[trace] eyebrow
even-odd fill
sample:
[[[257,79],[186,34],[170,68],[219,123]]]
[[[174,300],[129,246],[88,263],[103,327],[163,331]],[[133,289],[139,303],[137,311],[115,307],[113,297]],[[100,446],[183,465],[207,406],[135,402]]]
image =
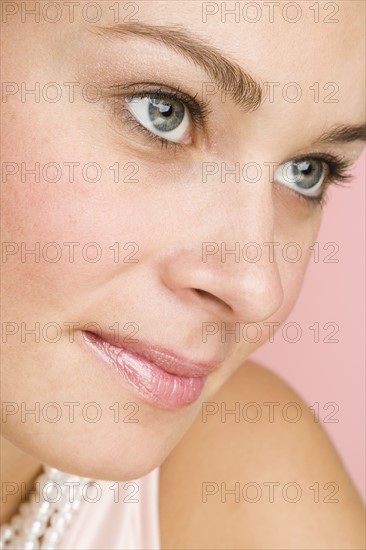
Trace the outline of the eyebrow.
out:
[[[357,125],[339,125],[334,128],[324,132],[317,141],[323,143],[349,143],[355,141],[366,141],[366,124],[361,124]]]
[[[242,69],[240,65],[224,56],[219,50],[207,43],[201,38],[185,30],[181,25],[165,26],[157,26],[140,23],[122,23],[109,26],[96,26],[92,30],[107,37],[117,37],[121,38],[131,36],[148,39],[155,42],[162,43],[204,70],[217,86],[229,95],[235,103],[241,106],[246,111],[254,111],[261,105],[264,94],[264,89],[260,82],[256,81],[250,74]]]
[[[255,79],[236,62],[225,57],[220,50],[210,45],[203,39],[180,25],[159,26],[135,22],[130,22],[104,26],[94,26],[91,31],[108,38],[122,38],[130,36],[145,39],[163,44],[203,69],[221,89],[229,95],[235,103],[239,105],[247,112],[258,110],[266,96],[264,86],[260,81]],[[332,129],[324,131],[314,143],[349,143],[355,141],[366,141],[366,123],[357,125],[337,125]]]

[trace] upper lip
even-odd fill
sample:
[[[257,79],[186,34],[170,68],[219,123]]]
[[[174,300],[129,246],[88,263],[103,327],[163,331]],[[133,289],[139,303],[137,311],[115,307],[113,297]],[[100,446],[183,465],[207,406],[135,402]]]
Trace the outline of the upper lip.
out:
[[[114,334],[104,332],[100,335],[85,330],[85,334],[92,337],[99,338],[111,345],[134,355],[145,359],[153,363],[164,371],[177,376],[190,377],[202,377],[207,375],[220,365],[220,361],[205,362],[201,361],[194,361],[180,356],[161,346],[141,341],[134,342],[129,341],[125,338],[118,337]]]

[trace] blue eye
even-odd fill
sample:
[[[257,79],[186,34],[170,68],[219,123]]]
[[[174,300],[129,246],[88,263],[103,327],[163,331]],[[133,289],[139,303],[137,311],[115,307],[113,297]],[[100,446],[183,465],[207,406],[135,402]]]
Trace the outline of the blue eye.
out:
[[[142,126],[155,135],[163,138],[168,141],[179,143],[189,142],[190,138],[190,126],[191,122],[188,110],[182,101],[167,97],[155,97],[146,95],[142,97],[131,96],[124,98],[131,113]]]
[[[322,193],[322,187],[326,174],[326,163],[320,159],[304,158],[287,162],[279,166],[275,172],[275,180],[283,184],[301,194],[305,196],[314,197],[320,196]]]

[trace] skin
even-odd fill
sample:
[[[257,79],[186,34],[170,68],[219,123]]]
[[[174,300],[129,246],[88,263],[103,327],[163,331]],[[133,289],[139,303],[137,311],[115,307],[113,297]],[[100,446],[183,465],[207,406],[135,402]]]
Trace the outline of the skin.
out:
[[[165,461],[161,470],[160,505],[161,540],[163,549],[223,549],[250,550],[256,549],[293,550],[364,549],[365,522],[363,505],[330,441],[301,398],[279,378],[256,363],[247,361],[219,391],[212,400],[222,408],[222,402],[232,411],[238,401],[243,409],[245,403],[278,403],[277,411],[281,411],[289,402],[295,402],[301,410],[301,419],[295,423],[285,422],[280,413],[274,415],[272,423],[265,413],[258,422],[234,421],[234,415],[227,415],[226,422],[221,421],[221,414],[209,416],[204,423],[200,414],[187,434]],[[202,501],[205,487],[209,490],[218,489],[214,494],[208,494],[206,502]],[[239,494],[236,501],[232,492],[236,483]],[[248,409],[248,416],[254,416],[253,409]],[[293,483],[297,484],[297,490],[290,488]],[[274,489],[270,500],[271,483]],[[287,494],[286,484],[290,484]]]
[[[361,141],[338,144],[314,143],[324,130],[340,124],[364,124],[363,2],[346,2],[337,25],[315,24],[308,14],[300,28],[306,39],[298,40],[299,27],[279,18],[272,24],[265,19],[253,26],[212,18],[204,25],[199,2],[179,2],[179,11],[170,9],[172,2],[145,2],[140,4],[139,22],[158,25],[182,25],[214,46],[262,82],[298,82],[304,92],[316,82],[339,84],[339,103],[314,102],[313,93],[305,93],[298,103],[285,102],[281,95],[252,112],[245,112],[229,98],[223,103],[220,93],[212,96],[206,132],[192,127],[192,142],[178,149],[162,147],[125,123],[110,98],[88,103],[77,90],[72,103],[65,93],[58,103],[21,101],[19,94],[10,95],[2,107],[2,160],[32,167],[34,163],[97,162],[104,173],[101,182],[88,183],[77,169],[74,183],[69,181],[67,169],[57,183],[16,175],[3,184],[2,219],[3,241],[33,243],[98,242],[104,254],[97,263],[85,262],[79,252],[72,264],[65,251],[58,263],[20,261],[20,255],[11,255],[3,266],[3,319],[30,327],[54,322],[65,328],[59,341],[52,343],[28,335],[22,343],[19,333],[9,337],[2,350],[2,401],[44,406],[51,401],[61,404],[63,415],[59,423],[20,421],[20,414],[10,415],[1,430],[9,452],[4,453],[3,480],[32,480],[43,462],[88,478],[121,480],[136,479],[162,464],[162,547],[178,547],[174,534],[182,529],[168,514],[175,495],[169,496],[169,486],[181,483],[182,444],[200,459],[192,484],[206,479],[207,456],[197,436],[203,428],[198,421],[202,404],[223,392],[225,400],[238,394],[238,382],[251,396],[259,382],[246,359],[270,336],[262,323],[263,338],[255,344],[214,337],[202,342],[202,323],[246,323],[283,322],[293,307],[301,288],[310,249],[321,222],[321,207],[306,202],[279,182],[272,183],[266,170],[255,185],[228,176],[225,184],[217,173],[206,186],[202,182],[202,163],[279,163],[314,152],[344,156],[351,165],[363,150]],[[3,26],[3,81],[20,83],[79,82],[81,87],[92,81],[102,89],[117,83],[159,81],[164,67],[164,84],[195,96],[210,78],[200,69],[161,44],[139,39],[109,40],[98,34],[76,11],[74,23],[21,22],[17,16]],[[138,324],[138,339],[158,344],[194,361],[220,361],[220,366],[208,376],[203,393],[194,404],[172,412],[151,405],[136,395],[83,346],[80,328],[94,320],[104,328],[117,322]],[[202,262],[202,242],[227,243],[228,250],[236,242],[273,242],[280,242],[279,251],[288,242],[297,242],[303,251],[301,261],[292,264],[277,253],[272,262],[264,252],[259,262],[221,262],[219,254]],[[219,425],[206,436],[213,445],[212,475],[217,475],[223,464],[236,473],[251,466],[244,443],[235,454],[221,450],[232,434]],[[340,478],[353,508],[359,513],[360,505],[324,435],[310,423],[302,427],[305,456],[314,438],[336,477]],[[228,540],[207,528],[212,518],[230,512],[216,507],[204,512],[207,529],[194,528],[180,544],[182,548],[224,548]],[[98,403],[104,414],[98,423],[86,422],[78,406],[73,424],[69,423],[65,402]],[[267,543],[263,539],[253,540],[236,513],[228,518],[233,548],[240,548],[245,534],[251,549]],[[115,262],[110,247],[115,243],[138,243],[138,263]],[[114,182],[110,166],[117,162],[122,166],[132,161],[138,166],[138,183]],[[115,422],[109,408],[115,403],[136,403],[138,423]],[[299,505],[295,512],[307,530],[317,510]],[[346,519],[345,536],[356,530],[352,544],[361,548],[359,521]],[[307,471],[306,460],[292,476],[323,480],[326,472]],[[261,438],[274,438],[276,431],[270,426],[254,436],[254,449],[261,453]],[[275,380],[267,398],[288,397],[281,382]],[[4,506],[1,519],[6,520],[20,503],[17,495]],[[283,529],[294,529],[279,505],[275,509]],[[342,503],[334,516],[324,507],[327,522],[337,522],[345,507]],[[286,434],[284,450],[290,464],[294,440]],[[105,1],[101,25],[111,25],[114,21]],[[200,501],[182,498],[187,510],[203,509]],[[304,548],[319,547],[319,541],[303,534]],[[285,467],[275,451],[272,464],[278,464],[277,475]],[[65,323],[78,322],[73,338]],[[268,546],[277,530],[268,530]],[[265,379],[272,377],[258,367]]]

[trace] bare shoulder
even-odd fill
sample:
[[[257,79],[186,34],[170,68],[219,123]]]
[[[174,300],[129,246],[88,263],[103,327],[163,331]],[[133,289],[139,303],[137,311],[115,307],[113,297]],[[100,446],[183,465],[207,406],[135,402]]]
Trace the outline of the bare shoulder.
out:
[[[331,442],[309,408],[294,390],[276,375],[258,364],[248,360],[218,392],[211,401],[203,404],[201,413],[182,440],[161,467],[160,486],[160,521],[162,549],[288,549],[353,549],[365,547],[362,503],[353,487]]]

